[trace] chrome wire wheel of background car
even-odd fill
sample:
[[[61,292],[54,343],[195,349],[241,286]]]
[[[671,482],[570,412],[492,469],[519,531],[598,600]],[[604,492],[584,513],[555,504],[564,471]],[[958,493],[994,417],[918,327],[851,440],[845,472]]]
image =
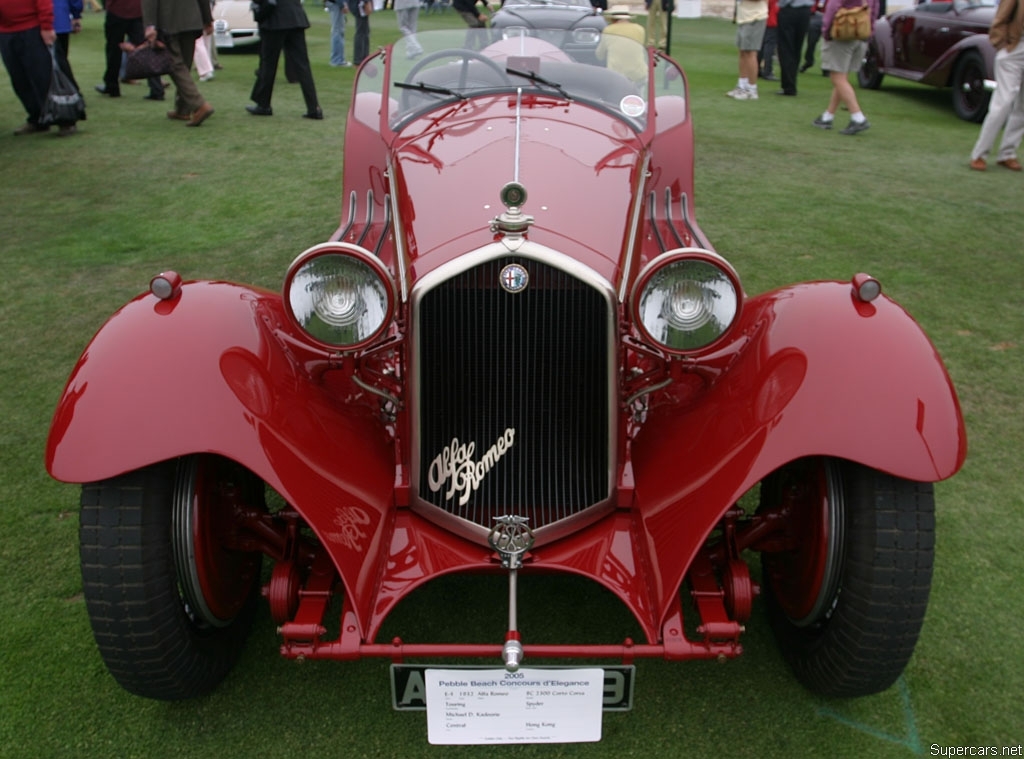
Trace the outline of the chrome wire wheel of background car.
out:
[[[880,72],[881,64],[879,52],[877,45],[873,40],[869,40],[868,47],[862,65],[857,73],[858,84],[863,88],[868,89],[878,89],[882,82],[884,75]]]
[[[963,53],[955,65],[952,78],[953,104],[956,113],[961,119],[971,122],[981,122],[986,115],[991,95],[985,88],[986,68],[982,55],[973,49]]]
[[[141,696],[166,700],[189,698],[209,692],[225,677],[238,658],[259,598],[262,554],[228,548],[234,506],[264,509],[262,482],[234,463],[212,456],[191,456],[130,472],[113,479],[82,486],[80,544],[83,586],[88,612],[100,653],[112,675],[126,690]]]
[[[931,483],[912,482],[845,461],[820,457],[796,461],[766,478],[761,487],[761,511],[783,517],[782,538],[762,554],[763,583],[770,622],[783,653],[799,680],[810,690],[821,695],[849,697],[879,692],[893,684],[907,664],[918,639],[928,601],[934,552],[934,501]]]

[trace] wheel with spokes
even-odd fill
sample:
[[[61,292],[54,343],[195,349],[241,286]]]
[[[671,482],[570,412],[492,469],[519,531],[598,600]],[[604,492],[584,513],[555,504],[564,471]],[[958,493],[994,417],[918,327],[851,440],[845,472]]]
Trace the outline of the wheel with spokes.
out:
[[[857,73],[857,77],[859,86],[866,89],[877,89],[881,86],[884,76],[881,70],[881,66],[880,53],[876,44],[872,39],[868,44],[868,48],[861,66]]]
[[[972,50],[963,54],[957,62],[952,76],[953,105],[956,113],[961,119],[971,122],[979,122],[983,120],[987,112],[992,93],[985,89],[984,85],[987,73],[983,58],[978,52]]]
[[[934,550],[934,498],[931,484],[908,481],[846,461],[819,457],[800,460],[781,469],[762,482],[760,511],[781,519],[782,529],[770,549],[762,553],[763,583],[770,622],[783,654],[799,680],[814,693],[831,696],[860,696],[885,690],[899,677],[912,655],[924,618],[930,587]]]
[[[110,480],[83,485],[80,521],[80,551],[83,588],[90,620],[101,656],[114,677],[128,692],[165,701],[200,696],[217,686],[234,665],[250,628],[259,596],[262,554],[231,548],[235,511],[238,506],[264,508],[262,482],[235,463],[213,456],[190,456],[134,471]]]

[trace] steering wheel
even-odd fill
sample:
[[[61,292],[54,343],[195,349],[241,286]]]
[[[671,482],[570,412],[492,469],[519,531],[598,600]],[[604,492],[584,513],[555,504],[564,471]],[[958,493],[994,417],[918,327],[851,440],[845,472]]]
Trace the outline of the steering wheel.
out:
[[[511,80],[501,66],[492,59],[475,51],[460,49],[445,49],[429,54],[417,62],[409,72],[406,78],[406,82],[415,83],[416,75],[420,73],[424,67],[433,62],[447,57],[456,58],[462,58],[462,64],[457,85],[461,89],[466,86],[468,75],[468,67],[470,60],[480,61],[499,75],[502,84],[512,85]]]

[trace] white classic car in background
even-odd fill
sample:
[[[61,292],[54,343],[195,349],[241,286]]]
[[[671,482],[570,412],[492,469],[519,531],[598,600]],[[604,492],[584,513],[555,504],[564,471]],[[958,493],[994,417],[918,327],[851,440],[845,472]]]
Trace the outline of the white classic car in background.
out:
[[[213,6],[214,32],[215,45],[219,48],[229,48],[253,45],[259,43],[259,30],[252,13],[250,0],[217,0]]]

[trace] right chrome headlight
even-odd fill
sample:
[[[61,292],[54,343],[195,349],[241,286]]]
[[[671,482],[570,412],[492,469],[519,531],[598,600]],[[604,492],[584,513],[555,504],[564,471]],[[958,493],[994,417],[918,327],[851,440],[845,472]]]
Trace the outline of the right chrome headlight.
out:
[[[350,350],[363,346],[378,337],[390,324],[395,305],[395,287],[387,270],[368,250],[345,243],[326,243],[309,249],[299,256],[290,267],[284,283],[284,299],[288,313],[295,324],[316,343],[333,350]]]
[[[632,295],[632,307],[635,324],[647,338],[669,352],[686,353],[703,350],[721,340],[738,318],[743,298],[738,276],[729,264],[718,254],[702,249],[687,248],[666,253],[648,264],[639,276]]]

